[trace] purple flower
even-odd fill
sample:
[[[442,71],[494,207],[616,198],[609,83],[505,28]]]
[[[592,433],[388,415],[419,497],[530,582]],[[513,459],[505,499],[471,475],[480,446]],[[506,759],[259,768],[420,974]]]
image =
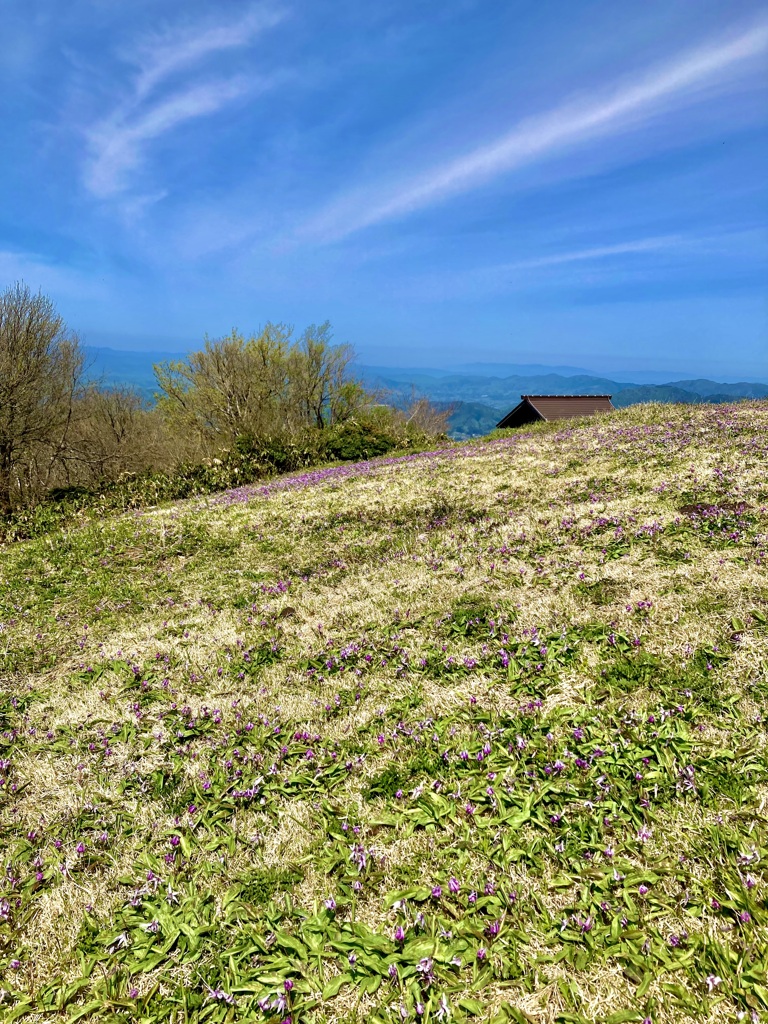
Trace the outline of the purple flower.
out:
[[[442,895],[442,889],[438,884],[432,888],[431,893],[432,898],[436,899],[440,899]]]
[[[449,881],[448,887],[450,892],[454,894],[459,893],[461,886],[459,880],[452,876]]]
[[[485,960],[487,955],[487,950],[483,947],[481,947],[477,950],[476,959],[481,962]]]
[[[405,932],[402,926],[398,925],[395,929],[394,934],[394,938],[396,942],[400,943],[404,942],[405,938]]]
[[[592,930],[594,923],[593,917],[589,916],[587,918],[583,919],[574,916],[573,923],[578,927],[582,934],[585,934]]]
[[[417,970],[421,976],[422,984],[428,986],[434,982],[433,964],[433,960],[427,957],[422,959],[417,966]]]
[[[649,887],[644,884],[641,884],[638,888],[638,890],[639,894],[644,896],[645,895],[649,892]]]
[[[209,994],[206,999],[222,1001],[232,1006],[235,1002],[235,997],[221,989],[209,989]]]

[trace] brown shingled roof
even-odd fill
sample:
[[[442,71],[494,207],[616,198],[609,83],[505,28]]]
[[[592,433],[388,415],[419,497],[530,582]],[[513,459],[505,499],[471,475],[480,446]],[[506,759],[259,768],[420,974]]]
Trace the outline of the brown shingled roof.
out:
[[[590,415],[613,410],[610,395],[522,395],[520,403],[496,425],[500,427],[515,427],[540,420],[549,421]]]

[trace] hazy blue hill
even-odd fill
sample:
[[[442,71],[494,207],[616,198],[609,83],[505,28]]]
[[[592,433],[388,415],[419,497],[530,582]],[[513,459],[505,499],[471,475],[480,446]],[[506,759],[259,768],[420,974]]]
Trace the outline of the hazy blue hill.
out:
[[[123,351],[102,347],[91,347],[85,346],[85,350],[88,363],[88,378],[108,387],[129,386],[137,389],[148,399],[152,398],[157,389],[153,368],[155,363],[182,358],[182,354],[159,351],[155,352]]]
[[[768,397],[768,385],[754,382],[722,383],[706,379],[696,379],[694,380],[683,380],[671,382],[673,386],[689,391],[706,398],[710,398],[716,395],[721,396],[723,401],[737,398],[759,398]]]
[[[516,375],[504,378],[468,376],[453,374],[438,378],[415,379],[399,382],[394,379],[382,381],[382,385],[398,396],[407,397],[412,385],[422,394],[436,402],[450,402],[479,403],[500,411],[506,411],[519,401],[521,394],[615,394],[632,385],[586,375],[568,377],[558,374],[549,373],[535,376]]]
[[[414,387],[420,391],[432,388],[439,379],[438,375],[422,370],[410,371],[406,370],[399,371],[392,369],[355,366],[353,371],[367,388],[405,393]]]
[[[450,404],[455,406],[450,422],[452,434],[458,438],[478,436],[488,432],[502,416],[518,403],[522,394],[610,394],[616,408],[643,402],[721,403],[747,398],[768,397],[768,383],[743,382],[723,383],[704,378],[657,383],[660,375],[649,371],[638,372],[635,382],[617,381],[573,367],[548,367],[537,364],[469,363],[452,369],[386,367],[357,364],[355,370],[367,387],[383,392],[388,399],[399,404],[406,404],[414,393],[443,406]],[[179,352],[122,351],[105,347],[92,347],[85,350],[90,362],[90,377],[106,386],[126,385],[136,388],[150,401],[157,389],[152,364],[183,357]]]
[[[427,368],[411,368],[383,367],[364,364],[355,364],[354,368],[356,373],[365,380],[388,380],[392,382],[410,382],[419,379],[430,380],[434,378],[448,375],[451,371],[443,369]]]
[[[447,372],[475,376],[507,378],[513,376],[533,377],[552,374],[568,377],[584,377],[610,379],[630,377],[633,385],[665,385],[673,382],[668,371],[660,370],[639,370],[611,373],[609,378],[606,370],[601,371],[589,370],[582,367],[564,366],[548,366],[540,364],[485,363],[477,362],[459,365]]]
[[[487,377],[506,377],[517,376],[532,377],[544,375],[555,374],[562,376],[592,376],[589,371],[581,367],[563,366],[555,366],[539,364],[525,364],[477,362],[458,365],[452,372],[464,375]]]
[[[530,377],[539,375],[554,374],[565,376],[593,376],[585,368],[562,366],[551,366],[540,364],[488,363],[478,362],[440,368],[408,368],[373,366],[360,363],[357,368],[366,376],[373,375],[400,380],[410,380],[415,375],[430,377],[445,377],[450,376],[492,378],[503,378],[511,376],[519,376]]]
[[[703,401],[703,396],[679,387],[675,385],[653,385],[630,387],[623,389],[614,396],[613,401],[614,406],[620,408],[635,404],[649,402],[678,403],[697,403]]]
[[[459,402],[455,407],[449,419],[450,435],[457,440],[461,440],[484,435],[488,433],[494,429],[500,417],[498,410],[480,403],[471,403]]]
[[[485,377],[468,377],[456,374],[437,379],[432,386],[444,388],[461,386],[481,388],[512,389],[523,387],[529,389],[528,393],[550,393],[542,391],[531,391],[530,388],[557,388],[552,393],[564,393],[561,389],[590,389],[583,393],[602,393],[600,389],[608,387],[615,389],[631,386],[602,378],[588,375],[568,376],[552,373],[527,376],[521,375],[512,375],[503,378]]]

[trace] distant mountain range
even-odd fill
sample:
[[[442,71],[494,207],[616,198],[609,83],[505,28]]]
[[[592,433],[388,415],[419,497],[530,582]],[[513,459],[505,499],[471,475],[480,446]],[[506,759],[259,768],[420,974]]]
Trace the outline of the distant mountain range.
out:
[[[88,368],[88,377],[106,387],[128,386],[136,389],[148,399],[152,398],[157,389],[153,368],[153,364],[184,358],[184,354],[177,352],[152,352],[119,350],[103,347],[84,346]]]
[[[553,372],[547,367],[529,367],[533,372],[526,374],[517,373],[502,377],[442,372],[439,376],[428,371],[387,370],[383,368],[361,367],[363,379],[371,388],[379,390],[396,402],[405,402],[413,391],[442,406],[453,405],[454,409],[449,421],[452,435],[458,439],[482,435],[493,429],[501,416],[517,404],[522,394],[610,394],[616,408],[644,402],[695,403],[721,403],[742,399],[768,397],[768,383],[749,382],[723,383],[706,379],[683,380],[657,384],[617,381],[580,372],[573,375]]]
[[[396,403],[406,402],[413,392],[443,406],[451,405],[455,408],[450,418],[451,434],[458,439],[482,435],[492,429],[501,417],[519,401],[522,394],[610,394],[616,408],[643,402],[722,403],[741,399],[768,397],[768,382],[723,383],[707,379],[689,379],[649,384],[648,377],[662,377],[644,370],[636,376],[646,381],[619,381],[591,374],[577,367],[549,367],[539,364],[488,364],[474,363],[451,370],[429,368],[399,368],[358,365],[356,370],[365,384]],[[122,351],[105,348],[86,348],[91,378],[107,386],[127,385],[135,388],[151,400],[156,390],[152,364],[184,357],[178,353]]]

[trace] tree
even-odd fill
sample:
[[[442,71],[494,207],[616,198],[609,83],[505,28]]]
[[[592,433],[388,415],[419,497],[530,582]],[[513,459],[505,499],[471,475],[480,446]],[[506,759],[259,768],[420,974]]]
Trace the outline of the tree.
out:
[[[355,354],[350,346],[331,344],[331,324],[327,321],[320,325],[311,325],[303,333],[297,344],[291,349],[290,370],[291,396],[294,413],[302,424],[322,429],[327,426],[344,422],[368,400],[361,385],[351,377],[350,367]]]
[[[162,418],[137,391],[127,386],[106,388],[89,383],[76,403],[66,448],[61,457],[62,483],[95,486],[120,479],[124,474],[134,473],[167,463],[172,457],[173,440],[166,432]]]
[[[209,438],[217,448],[227,444],[239,435],[249,434],[258,435],[276,428],[285,410],[287,398],[287,357],[289,333],[283,325],[269,325],[257,336],[245,337],[236,330],[224,338],[213,340],[206,337],[203,349],[182,360],[159,364],[154,367],[157,381],[161,390],[160,405],[170,422],[179,427],[193,430],[203,442]]]
[[[410,404],[403,411],[406,424],[426,435],[438,436],[447,434],[449,427],[450,418],[455,411],[455,403],[436,405],[424,397],[416,397],[415,392],[412,392]]]
[[[236,330],[220,340],[205,339],[204,348],[185,359],[155,366],[156,379],[161,390],[160,407],[174,427],[194,431],[201,440],[219,448],[233,442],[238,436],[255,438],[290,434],[308,427],[321,429],[333,423],[342,422],[368,400],[361,386],[350,378],[349,367],[353,354],[350,348],[331,344],[329,324],[308,327],[297,341],[292,341],[292,328],[269,323],[259,334],[247,338]]]
[[[75,400],[82,386],[84,359],[77,337],[70,332],[50,299],[40,292],[36,294],[20,281],[0,294],[0,512],[8,512],[21,500],[47,486],[54,468],[65,447]]]

